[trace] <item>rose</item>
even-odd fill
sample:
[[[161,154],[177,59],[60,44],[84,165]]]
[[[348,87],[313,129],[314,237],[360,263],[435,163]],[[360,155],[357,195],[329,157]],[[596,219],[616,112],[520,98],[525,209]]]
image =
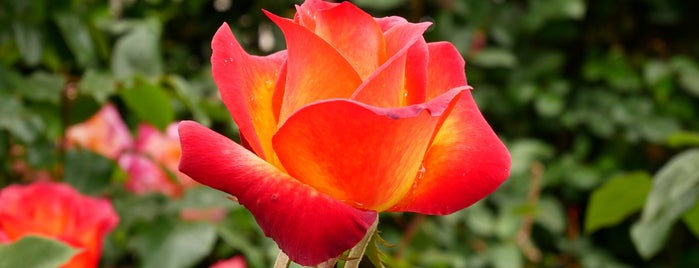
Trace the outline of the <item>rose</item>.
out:
[[[69,147],[79,146],[90,150],[111,159],[116,160],[121,168],[126,171],[129,176],[125,184],[126,189],[134,193],[139,194],[158,192],[171,197],[178,197],[182,195],[184,190],[198,184],[177,169],[181,151],[175,124],[169,125],[163,134],[153,126],[143,123],[139,124],[137,128],[137,135],[134,140],[126,124],[113,104],[107,103],[97,113],[84,122],[69,127],[66,132],[66,142]],[[171,175],[177,179],[170,179]]]
[[[421,36],[429,24],[412,24],[399,17],[373,18],[348,2],[337,4],[314,0],[297,7],[297,15],[291,20],[266,13],[285,35],[287,50],[263,57],[247,55],[225,23],[213,38],[212,70],[223,100],[239,127],[242,141],[249,151],[226,138],[192,121],[183,121],[179,125],[182,154],[180,170],[199,182],[235,196],[240,203],[249,209],[261,227],[293,261],[303,265],[314,265],[337,256],[359,242],[380,211],[405,211],[443,215],[465,208],[492,192],[509,176],[510,154],[481,115],[472,97],[466,80],[463,60],[454,46],[446,42],[426,43]]]
[[[0,242],[13,242],[20,239],[24,236],[32,234],[56,238],[81,251],[62,267],[96,267],[100,257],[103,238],[118,224],[118,216],[109,201],[82,195],[74,189],[65,184],[50,182],[36,182],[29,185],[12,185],[0,190],[0,233],[6,236]]]
[[[172,124],[167,127],[163,134],[156,128],[150,125],[141,123],[137,128],[137,134],[133,148],[120,156],[118,160],[119,166],[125,170],[129,175],[125,185],[126,189],[134,193],[141,194],[153,192],[158,192],[171,197],[181,197],[185,190],[198,184],[183,173],[179,172],[177,168],[181,152],[176,124]]]
[[[245,260],[242,256],[238,255],[226,260],[222,260],[217,262],[209,267],[210,268],[246,268],[247,266]]]
[[[66,142],[69,147],[73,147],[77,145],[87,148],[108,158],[113,159],[117,159],[124,151],[133,146],[133,142],[128,128],[121,118],[117,109],[113,104],[107,103],[94,115],[84,122],[71,126],[66,129]]]

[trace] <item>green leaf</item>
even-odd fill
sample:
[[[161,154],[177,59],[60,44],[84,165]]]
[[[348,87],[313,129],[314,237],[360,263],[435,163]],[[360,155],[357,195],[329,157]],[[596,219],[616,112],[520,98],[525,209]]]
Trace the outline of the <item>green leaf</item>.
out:
[[[229,195],[225,193],[215,189],[208,187],[194,187],[186,190],[183,197],[178,201],[177,205],[181,208],[206,209],[213,208],[224,208],[229,209],[233,207],[235,203],[233,202],[222,202],[222,200],[226,200]]]
[[[519,267],[523,267],[524,263],[523,258],[518,248],[514,243],[510,243],[498,245],[490,248],[488,251],[492,266],[492,267],[499,268]]]
[[[20,82],[17,86],[20,94],[29,100],[47,102],[54,104],[58,104],[60,101],[63,88],[66,83],[66,79],[59,75],[42,72],[34,72],[26,79]]]
[[[694,206],[694,207],[684,214],[683,219],[684,222],[697,238],[699,238],[699,202],[697,202]]]
[[[217,230],[218,234],[224,243],[245,255],[246,260],[250,267],[266,267],[270,265],[265,265],[266,257],[260,247],[261,242],[255,240],[264,236],[261,230],[249,212],[241,206],[236,206],[236,208],[230,211],[227,217],[221,223],[217,225]],[[274,245],[275,250],[279,249]],[[265,241],[272,241],[267,239]]]
[[[644,67],[644,78],[645,82],[649,85],[654,85],[665,78],[671,74],[671,70],[666,62],[659,60],[649,60]]]
[[[669,136],[667,141],[669,146],[677,148],[685,146],[694,146],[699,147],[699,132],[680,131],[682,132],[677,132]]]
[[[112,69],[116,78],[120,80],[128,79],[137,74],[144,75],[148,78],[162,74],[162,60],[160,55],[159,40],[160,36],[159,29],[154,29],[144,22],[143,25],[139,25],[125,35],[118,39],[114,47],[112,58]]]
[[[574,19],[578,20],[584,17],[586,10],[585,2],[581,0],[566,0],[556,1],[536,0],[528,3],[528,11],[525,16],[521,21],[524,27],[530,31],[534,31],[546,25],[554,20],[565,19]]]
[[[31,66],[37,65],[40,63],[43,51],[43,41],[42,34],[39,27],[17,20],[12,22],[12,28],[15,41],[24,62]]]
[[[679,78],[678,80],[680,85],[689,93],[699,98],[699,67],[695,64],[693,60],[684,56],[676,56],[671,60],[671,64],[675,70],[678,74]]]
[[[699,149],[691,149],[677,155],[658,171],[653,180],[653,186],[645,205],[641,219],[631,227],[631,238],[637,250],[643,258],[648,259],[655,255],[662,248],[673,225],[683,214],[694,206],[699,195],[699,153]]]
[[[381,1],[365,0],[357,0],[353,2],[358,6],[362,8],[372,9],[379,10],[388,10],[396,8],[406,3],[408,1],[404,0],[385,0]]]
[[[550,158],[553,154],[553,148],[549,144],[533,139],[520,139],[508,145],[508,147],[511,153],[513,161],[512,160],[511,174],[516,175],[520,175],[529,174],[532,164],[538,161]]]
[[[629,174],[615,177],[611,179],[592,193],[588,206],[585,221],[585,233],[591,233],[602,228],[616,225],[632,214],[635,213],[641,209],[651,188],[652,181],[650,175],[645,172],[635,172]]]
[[[69,261],[78,251],[64,243],[53,239],[36,236],[26,236],[21,239],[13,243],[4,245],[0,243],[0,268],[32,267],[33,268],[52,268],[57,267]]]
[[[141,81],[142,82],[137,81],[136,86],[131,89],[121,90],[120,95],[125,102],[128,108],[132,111],[141,119],[150,123],[163,130],[172,122],[173,122],[175,117],[174,110],[171,104],[169,95],[160,87]]]
[[[64,178],[66,182],[70,184],[83,193],[92,194],[98,193],[105,189],[110,184],[110,176],[115,166],[113,161],[88,150],[67,150],[65,157]]]
[[[477,202],[464,212],[468,215],[465,219],[466,226],[474,233],[481,236],[488,236],[493,235],[494,231],[496,218],[494,214],[488,208],[484,206],[483,202]]]
[[[104,104],[109,97],[116,92],[116,87],[115,80],[109,73],[103,72],[98,71],[93,69],[88,69],[85,73],[82,79],[78,84],[77,88],[79,93],[87,95],[92,97],[100,103]]]
[[[561,235],[565,231],[566,225],[566,217],[564,208],[558,200],[552,197],[544,196],[539,201],[536,208],[536,222],[541,225],[554,234]]]
[[[216,238],[216,230],[214,226],[209,223],[203,222],[192,222],[178,221],[170,217],[160,217],[156,221],[151,223],[140,230],[132,239],[129,244],[135,250],[137,254],[143,262],[141,267],[147,268],[170,267],[168,268],[188,267],[192,267],[211,252]]]
[[[95,63],[97,59],[95,47],[93,45],[89,30],[85,21],[81,20],[77,13],[63,12],[59,12],[54,15],[54,19],[68,47],[76,59],[79,66],[86,67]]]
[[[176,75],[169,75],[165,78],[168,83],[175,91],[179,97],[191,112],[194,120],[205,126],[210,126],[212,120],[205,112],[200,105],[198,105],[202,98],[201,94],[201,90],[196,90],[188,81],[181,77]]]
[[[505,49],[495,48],[486,48],[481,51],[473,58],[472,63],[478,65],[485,67],[491,67],[489,68],[497,67],[512,68],[517,66],[517,59],[515,55],[510,51]]]
[[[542,117],[547,118],[552,118],[557,116],[565,109],[565,105],[564,101],[562,97],[554,93],[550,92],[542,92],[536,99],[535,103],[535,107],[537,111]]]
[[[0,129],[4,129],[10,132],[15,137],[25,143],[30,143],[36,140],[43,130],[45,126],[41,118],[30,110],[25,108],[20,100],[13,96],[4,94],[0,94],[0,121]]]
[[[380,232],[376,229],[371,237],[369,242],[366,248],[365,255],[367,257],[374,267],[380,268],[384,268],[385,266],[382,260],[383,259],[387,258],[387,256],[381,249],[381,247],[390,247],[391,245],[380,236]]]
[[[99,103],[93,98],[88,96],[82,95],[78,95],[75,99],[71,100],[69,107],[67,109],[68,117],[68,121],[64,123],[69,126],[77,124],[82,123],[87,120],[98,112],[104,105]]]

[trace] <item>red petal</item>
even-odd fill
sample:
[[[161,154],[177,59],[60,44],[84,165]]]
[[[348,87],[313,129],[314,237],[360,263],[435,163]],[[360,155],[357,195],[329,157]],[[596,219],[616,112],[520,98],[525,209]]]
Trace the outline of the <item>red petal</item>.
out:
[[[352,66],[362,79],[369,77],[378,67],[385,57],[385,44],[383,33],[373,18],[368,14],[349,2],[344,2],[334,8],[318,11],[315,24],[315,33],[333,46]]]
[[[348,100],[330,100],[318,102],[307,106],[293,114],[280,128],[272,141],[280,160],[286,169],[292,176],[322,192],[356,206],[373,210],[381,211],[391,207],[409,190],[421,166],[421,162],[435,132],[452,107],[459,95],[465,89],[455,89],[428,103],[400,108],[379,108]]]
[[[228,25],[224,23],[217,31],[212,42],[213,53],[211,59],[213,76],[223,100],[239,127],[241,134],[255,153],[263,159],[273,159],[274,153],[270,145],[271,138],[277,126],[272,107],[272,97],[282,64],[286,57],[283,52],[264,57],[254,56],[247,54],[234,37]]]
[[[357,209],[332,198],[294,179],[227,138],[191,121],[184,121],[179,124],[180,135],[183,151],[179,169],[201,183],[233,195],[240,203],[249,209],[266,235],[275,240],[279,246],[293,261],[302,265],[315,265],[328,259],[336,257],[360,241],[370,226],[377,218],[377,212]]]
[[[445,42],[428,43],[429,54],[428,77],[427,94],[428,100],[442,94],[446,91],[456,87],[467,85],[467,81],[465,73],[465,62],[456,48],[451,43]]]
[[[511,162],[509,152],[482,116],[469,92],[464,92],[451,113],[446,119],[436,136],[424,160],[424,174],[417,179],[411,191],[396,205],[389,210],[393,211],[408,211],[429,214],[448,214],[467,207],[496,190],[509,175]],[[452,45],[446,43],[430,44],[430,55],[428,91],[430,97],[451,87],[467,84],[463,69],[463,59]]]
[[[426,101],[427,79],[427,68],[429,57],[428,47],[423,37],[419,39],[408,51],[405,74],[406,78],[406,90],[407,96],[405,96],[405,105],[410,105],[424,102]]]
[[[97,267],[101,253],[103,238],[117,226],[119,219],[109,200],[82,195],[69,185],[55,182],[43,181],[25,185],[10,185],[0,190],[0,235],[11,241],[16,241],[26,235],[40,235],[58,239],[81,251],[62,267]]]
[[[275,22],[284,33],[287,44],[288,57],[286,82],[282,104],[279,116],[279,122],[284,122],[289,115],[304,105],[320,100],[334,98],[349,98],[361,82],[360,77],[348,62],[329,44],[308,29],[287,19],[265,12],[271,20]]]

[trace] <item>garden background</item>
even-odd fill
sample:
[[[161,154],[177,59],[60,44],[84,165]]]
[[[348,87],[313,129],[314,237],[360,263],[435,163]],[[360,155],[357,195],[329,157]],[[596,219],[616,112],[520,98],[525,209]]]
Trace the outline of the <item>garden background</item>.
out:
[[[699,2],[674,0],[558,0],[468,0],[359,0],[353,2],[377,17],[399,14],[411,21],[433,21],[425,36],[428,41],[451,41],[467,61],[467,76],[481,111],[509,148],[513,158],[512,176],[497,192],[473,206],[449,216],[437,217],[403,213],[382,213],[379,230],[389,246],[383,246],[385,263],[391,267],[699,267],[699,37],[695,26]],[[209,64],[211,36],[226,21],[248,52],[262,56],[285,48],[281,32],[262,14],[261,8],[285,17],[293,17],[295,1],[185,0],[5,0],[0,5],[0,187],[43,179],[63,180],[85,194],[110,198],[120,217],[119,226],[105,239],[101,267],[203,267],[234,256],[243,256],[250,267],[269,267],[279,249],[261,233],[248,211],[226,199],[226,195],[204,187],[181,187],[166,162],[155,163],[175,184],[175,191],[137,192],[124,186],[133,174],[112,157],[68,141],[67,128],[86,121],[103,107],[114,106],[136,140],[144,123],[164,133],[170,124],[182,119],[193,119],[237,140],[237,129],[218,95]],[[127,149],[138,154],[140,149]]]

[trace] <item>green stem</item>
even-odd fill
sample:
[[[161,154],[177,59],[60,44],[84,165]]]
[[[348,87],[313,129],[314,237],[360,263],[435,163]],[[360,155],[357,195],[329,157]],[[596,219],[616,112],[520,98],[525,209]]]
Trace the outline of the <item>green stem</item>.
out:
[[[344,268],[357,268],[360,263],[371,238],[375,232],[377,228],[379,220],[377,219],[368,230],[364,238],[356,245],[351,249],[347,257],[347,260],[344,265]]]
[[[280,250],[273,267],[276,268],[286,268],[288,267],[290,263],[290,259],[289,258],[284,252]]]
[[[362,240],[350,250],[347,256],[347,260],[344,265],[344,268],[357,268],[361,262],[362,258],[371,238],[375,232],[377,228],[378,224],[378,218],[368,230],[366,234]],[[275,261],[274,268],[288,268],[291,261],[287,255],[280,250]],[[337,261],[337,257],[320,264],[315,267],[330,267],[334,266]]]

